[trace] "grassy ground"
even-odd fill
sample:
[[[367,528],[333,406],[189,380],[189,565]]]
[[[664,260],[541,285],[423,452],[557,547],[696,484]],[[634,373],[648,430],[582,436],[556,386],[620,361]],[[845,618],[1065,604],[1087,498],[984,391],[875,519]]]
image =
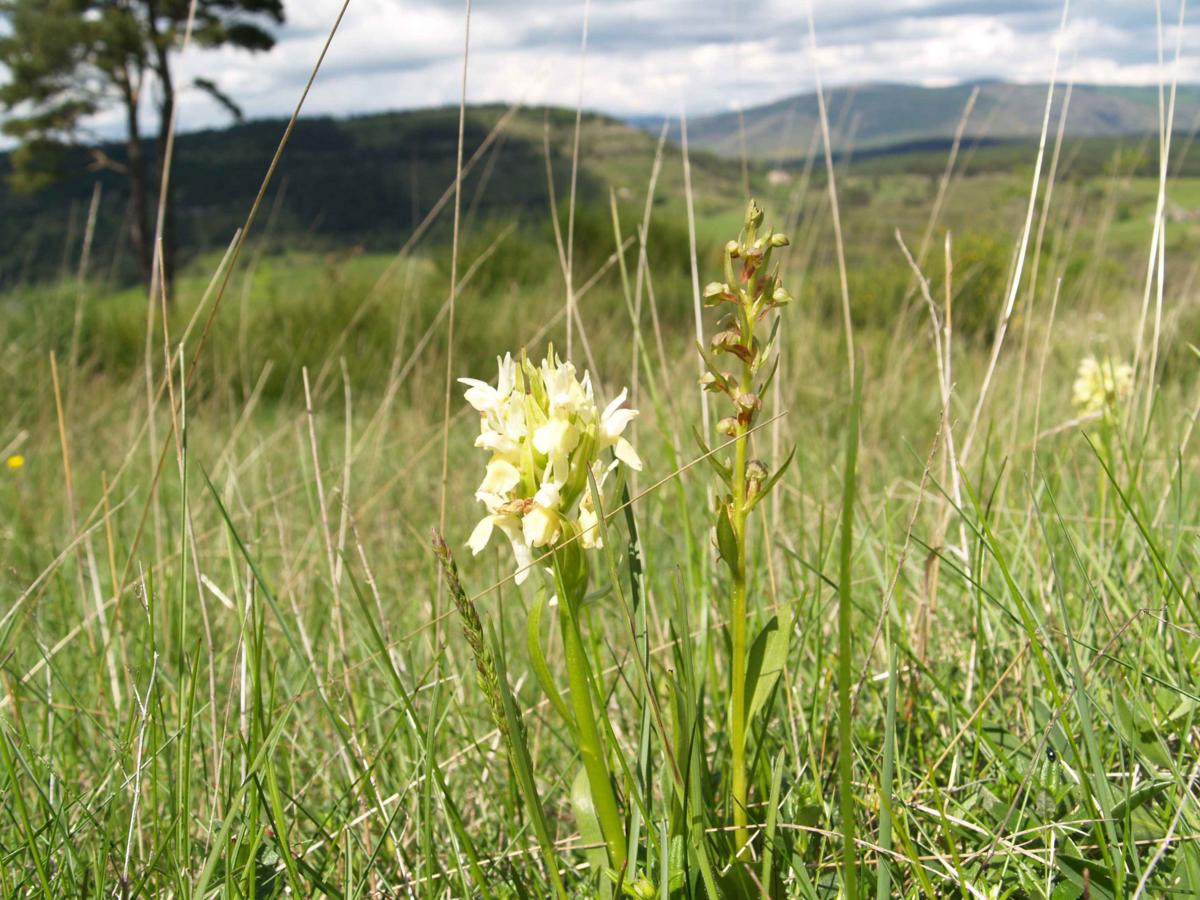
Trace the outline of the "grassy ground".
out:
[[[1191,436],[1200,388],[1193,262],[1198,225],[1168,223],[1161,329],[1153,303],[1140,329],[1156,188],[1139,179],[1062,180],[1029,249],[993,377],[988,374],[1029,191],[1026,175],[993,173],[952,182],[922,255],[937,179],[841,173],[850,309],[862,388],[860,452],[846,468],[850,390],[835,251],[824,184],[794,181],[761,194],[770,221],[793,232],[783,271],[796,299],[784,316],[777,377],[752,452],[775,468],[795,445],[795,461],[751,520],[749,631],[788,621],[779,677],[751,727],[749,859],[730,861],[727,580],[712,539],[714,477],[692,435],[702,421],[681,168],[671,145],[640,262],[638,231],[652,161],[620,160],[606,176],[619,191],[619,237],[606,207],[579,209],[574,277],[580,314],[571,349],[608,399],[630,384],[643,471],[630,482],[632,516],[610,521],[614,570],[597,561],[584,617],[611,733],[634,864],[657,895],[831,896],[850,889],[842,836],[857,823],[848,861],[861,894],[943,897],[1193,896],[1200,891],[1197,584],[1200,469]],[[435,244],[406,254],[255,255],[252,242],[201,348],[214,257],[182,279],[165,323],[141,293],[72,284],[22,289],[0,300],[0,451],[14,463],[0,470],[0,751],[0,895],[552,896],[531,818],[429,546],[445,502],[445,532],[485,625],[496,632],[561,874],[572,896],[612,894],[572,798],[579,753],[531,672],[525,632],[541,576],[517,589],[507,546],[472,558],[463,543],[482,510],[471,496],[482,474],[474,414],[453,394],[444,487],[442,451],[449,248]],[[552,231],[483,221],[463,234],[451,371],[491,379],[499,352],[566,345],[563,280]],[[1080,421],[1069,403],[1076,364],[1089,352],[1141,363],[1136,393],[1110,415]],[[734,165],[729,193],[697,197],[700,283],[720,277],[719,245],[735,234],[741,208]],[[915,278],[892,234],[897,227],[922,264],[939,317],[948,293],[952,309],[944,412],[937,337]],[[1168,195],[1186,207],[1200,183],[1183,180]],[[549,669],[562,676],[562,646],[545,640]],[[632,585],[642,600],[627,618],[619,599]],[[683,764],[684,790],[671,784],[671,760]],[[635,544],[643,575],[626,581]],[[851,795],[837,786],[848,757]]]

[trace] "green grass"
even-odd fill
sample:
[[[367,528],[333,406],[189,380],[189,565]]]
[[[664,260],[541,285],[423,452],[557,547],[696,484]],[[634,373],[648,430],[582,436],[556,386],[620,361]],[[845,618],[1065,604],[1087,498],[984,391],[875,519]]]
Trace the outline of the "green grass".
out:
[[[765,400],[784,415],[754,434],[752,452],[774,468],[796,444],[795,461],[753,518],[748,633],[791,622],[783,673],[748,731],[751,858],[731,866],[728,581],[711,538],[714,476],[693,440],[701,422],[678,149],[669,147],[639,284],[637,242],[617,265],[608,202],[581,207],[577,221],[577,285],[605,271],[578,304],[602,397],[637,379],[635,441],[646,469],[628,485],[633,502],[607,521],[607,553],[594,555],[590,592],[578,611],[629,839],[628,877],[644,875],[655,896],[836,897],[851,867],[860,896],[1147,896],[1200,892],[1200,471],[1193,442],[1200,364],[1186,343],[1195,341],[1194,226],[1170,224],[1159,386],[1150,410],[1064,428],[1077,361],[1089,351],[1132,359],[1154,191],[1143,180],[1056,185],[1036,285],[1024,284],[969,457],[953,472],[945,438],[962,451],[985,369],[1029,182],[994,172],[954,182],[923,269],[940,304],[945,280],[941,238],[948,227],[954,248],[953,396],[944,422],[929,317],[891,231],[898,226],[915,254],[935,190],[927,178],[855,173],[842,180],[852,307],[862,366],[858,460],[846,462],[851,395],[825,189],[759,195],[772,222],[796,221],[783,274],[797,300],[786,310],[777,393]],[[503,684],[498,706],[480,690],[472,647],[440,585],[429,540],[439,503],[448,246],[424,243],[397,264],[384,254],[251,253],[234,273],[195,380],[183,397],[177,361],[166,364],[160,321],[139,292],[85,284],[16,289],[0,301],[0,452],[23,454],[21,469],[0,468],[0,896],[606,896],[604,857],[575,786],[581,759],[529,651],[529,617],[540,608],[545,672],[565,685],[559,613],[537,597],[541,574],[514,587],[503,542],[474,559],[463,545],[482,508],[473,499],[484,459],[472,446],[475,418],[455,394],[449,441],[448,540]],[[482,219],[463,233],[455,359],[460,373],[492,378],[496,354],[564,345],[563,290],[551,229]],[[696,197],[702,282],[721,277],[719,248],[741,217],[736,187]],[[639,220],[650,166],[646,155],[605,157],[625,236]],[[196,310],[217,258],[199,260],[177,287],[165,343],[174,352]],[[1186,206],[1198,188],[1185,179],[1169,195]],[[50,352],[60,372],[61,440]],[[184,363],[196,352],[196,331],[183,344]]]

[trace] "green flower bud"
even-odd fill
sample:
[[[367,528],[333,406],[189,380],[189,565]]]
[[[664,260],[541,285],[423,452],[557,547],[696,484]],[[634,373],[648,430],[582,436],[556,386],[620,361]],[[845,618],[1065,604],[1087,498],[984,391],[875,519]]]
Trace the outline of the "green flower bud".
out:
[[[751,199],[748,205],[745,219],[747,230],[757,229],[764,219],[764,212],[754,199]]]
[[[740,346],[741,336],[737,330],[730,328],[714,334],[710,341],[711,348],[716,351],[733,352]]]
[[[751,459],[747,465],[747,476],[750,481],[762,481],[766,479],[769,473],[766,465],[760,459]]]
[[[623,886],[623,895],[636,900],[654,900],[658,895],[658,890],[655,886],[644,874],[640,874],[635,881],[626,881]]]
[[[770,243],[772,247],[777,248],[785,247],[790,245],[790,241],[787,235],[780,233],[771,234]]]
[[[763,483],[767,480],[769,473],[767,466],[761,460],[753,459],[748,462],[746,472],[749,493],[752,497],[759,492]]]
[[[760,397],[755,392],[742,392],[735,397],[735,402],[741,414],[750,415],[761,409],[762,402]]]
[[[743,345],[740,331],[736,326],[716,334],[711,341],[711,345],[714,351],[728,353],[737,357],[745,362],[752,362],[757,346],[757,340],[753,348],[747,347]]]
[[[728,284],[717,282],[711,282],[704,289],[702,296],[705,305],[714,306],[724,301],[733,301],[735,296]]]
[[[699,380],[700,385],[705,391],[713,393],[726,392],[730,391],[730,380],[731,376],[727,375],[710,372],[705,372]]]
[[[751,281],[762,264],[764,260],[764,249],[756,243],[744,251],[743,256],[743,261],[740,273],[740,280],[747,283]]]

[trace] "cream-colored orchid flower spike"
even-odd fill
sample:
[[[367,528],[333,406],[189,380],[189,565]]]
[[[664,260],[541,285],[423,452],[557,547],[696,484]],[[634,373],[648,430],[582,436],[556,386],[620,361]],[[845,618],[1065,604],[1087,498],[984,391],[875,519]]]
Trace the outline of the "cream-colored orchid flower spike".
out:
[[[1090,354],[1080,362],[1072,391],[1072,404],[1084,414],[1104,412],[1110,413],[1133,393],[1134,368],[1127,363],[1118,363],[1110,357],[1100,361]]]
[[[487,511],[472,532],[467,544],[475,555],[483,551],[497,528],[510,540],[518,566],[516,581],[523,582],[533,559],[574,534],[583,548],[601,547],[598,517],[589,493],[588,472],[601,486],[609,472],[621,464],[634,471],[643,468],[641,459],[623,433],[638,412],[625,406],[628,393],[625,389],[600,412],[588,372],[579,377],[573,364],[558,359],[551,348],[538,367],[524,357],[518,362],[509,354],[499,359],[496,385],[470,378],[458,379],[467,386],[464,399],[480,414],[480,433],[474,445],[492,453],[476,495]],[[601,454],[611,448],[616,459],[601,459]]]

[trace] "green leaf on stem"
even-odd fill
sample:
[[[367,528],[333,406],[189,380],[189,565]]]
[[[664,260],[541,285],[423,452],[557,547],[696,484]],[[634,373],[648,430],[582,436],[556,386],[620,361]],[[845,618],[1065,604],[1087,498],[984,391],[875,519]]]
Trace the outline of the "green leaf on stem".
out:
[[[574,718],[561,694],[556,687],[542,651],[541,640],[541,623],[546,604],[546,592],[542,588],[537,593],[530,611],[527,626],[527,648],[532,668],[540,686],[555,710],[572,732],[575,730]]]
[[[779,356],[775,355],[771,361],[771,366],[765,378],[761,384],[756,390],[759,396],[766,396],[769,389],[778,371],[779,360]]]
[[[781,607],[779,614],[771,618],[759,633],[750,648],[747,661],[746,680],[746,696],[750,697],[746,710],[747,725],[765,705],[785,666],[792,623],[791,611],[786,607]]]
[[[599,873],[598,896],[609,899],[612,895],[612,881],[604,874],[608,868],[608,862],[603,833],[591,794],[586,769],[580,766],[573,780],[571,790],[571,804],[581,841],[585,848],[584,853],[592,872]]]
[[[732,525],[729,518],[728,509],[726,503],[721,503],[716,527],[718,548],[720,555],[733,572],[737,572],[738,546]]]
[[[705,459],[723,481],[726,486],[732,488],[732,472],[729,466],[720,460],[707,444],[697,428],[693,425],[693,432],[694,438]]]
[[[1159,778],[1147,782],[1143,784],[1113,806],[1112,813],[1114,819],[1121,820],[1141,807],[1157,799],[1166,793],[1169,789],[1177,784],[1175,780],[1168,778]]]
[[[488,636],[496,665],[503,710],[508,726],[509,738],[508,755],[528,810],[535,835],[547,869],[547,875],[555,889],[555,895],[563,900],[567,897],[558,869],[558,857],[549,826],[533,774],[533,765],[525,737],[523,722],[508,684],[503,646],[497,639],[494,630],[488,625]]]
[[[777,338],[781,318],[776,316],[772,324],[768,339],[756,355],[754,363],[752,366],[752,373],[756,375],[765,363],[773,358],[777,360],[777,357],[773,357],[773,351]]]
[[[577,539],[562,544],[555,549],[553,555],[553,562],[562,591],[569,596],[557,598],[560,603],[572,603],[572,610],[577,609],[586,594],[589,577],[589,571],[583,548]]]

